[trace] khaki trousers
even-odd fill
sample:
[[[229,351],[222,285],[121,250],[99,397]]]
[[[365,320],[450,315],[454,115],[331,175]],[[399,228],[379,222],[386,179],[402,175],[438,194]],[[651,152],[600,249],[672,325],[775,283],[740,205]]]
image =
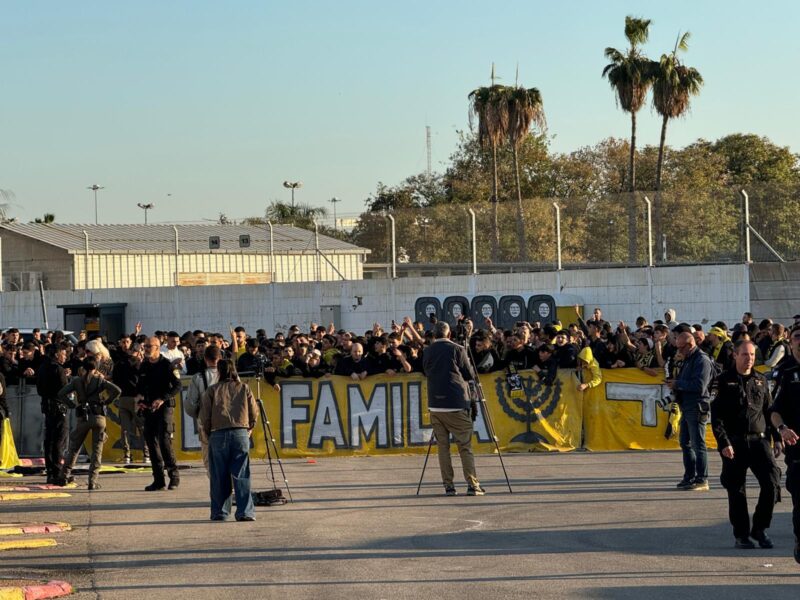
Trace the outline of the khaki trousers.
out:
[[[88,434],[92,432],[92,450],[89,471],[89,483],[96,483],[101,464],[103,443],[107,438],[106,432],[106,416],[88,415],[88,418],[78,418],[75,426],[70,435],[69,451],[64,464],[65,476],[69,476],[74,468],[81,448]]]
[[[471,443],[473,432],[473,425],[469,409],[455,412],[430,412],[430,420],[437,443],[439,464],[443,483],[446,488],[454,486],[453,480],[454,474],[450,452],[450,435],[452,435],[458,447],[464,478],[469,487],[480,487],[476,472],[473,454],[471,448]]]

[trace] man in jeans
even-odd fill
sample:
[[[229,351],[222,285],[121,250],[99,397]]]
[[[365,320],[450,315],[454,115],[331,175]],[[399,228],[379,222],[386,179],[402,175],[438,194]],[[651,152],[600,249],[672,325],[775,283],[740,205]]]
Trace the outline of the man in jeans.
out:
[[[708,490],[708,463],[706,443],[706,425],[709,421],[710,399],[709,391],[712,377],[712,366],[709,357],[697,348],[693,335],[689,331],[678,334],[676,341],[679,355],[683,359],[680,371],[676,379],[666,381],[681,409],[680,434],[680,443],[683,453],[684,475],[677,488],[687,490]]]
[[[440,468],[446,495],[455,497],[456,493],[453,480],[454,474],[450,454],[450,434],[458,446],[464,476],[468,486],[466,495],[481,496],[485,494],[477,478],[471,446],[471,440],[473,433],[473,423],[468,390],[466,381],[475,379],[475,375],[464,348],[449,340],[450,328],[446,322],[438,321],[433,330],[435,341],[423,352],[423,368],[427,377],[428,403],[433,431],[437,441]]]

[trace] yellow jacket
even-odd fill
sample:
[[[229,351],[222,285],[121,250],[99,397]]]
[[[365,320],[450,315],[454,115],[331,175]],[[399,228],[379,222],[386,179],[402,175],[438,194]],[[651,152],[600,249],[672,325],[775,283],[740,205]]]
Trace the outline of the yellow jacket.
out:
[[[602,376],[599,364],[594,358],[591,348],[587,346],[580,351],[578,355],[579,362],[576,371],[579,380],[583,383],[587,384],[589,388],[597,387],[602,381]]]

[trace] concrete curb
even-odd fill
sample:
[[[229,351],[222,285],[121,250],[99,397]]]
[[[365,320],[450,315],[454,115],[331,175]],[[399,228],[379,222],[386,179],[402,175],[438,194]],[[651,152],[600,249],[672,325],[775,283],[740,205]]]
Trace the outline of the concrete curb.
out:
[[[56,546],[57,544],[56,540],[51,538],[45,538],[41,539],[24,539],[8,541],[0,541],[0,551],[8,550],[29,549],[33,549]]]
[[[56,522],[52,523],[28,523],[6,524],[0,523],[0,536],[9,535],[38,534],[60,533],[61,532],[72,531],[71,524],[63,522]]]
[[[71,494],[50,492],[46,493],[26,493],[0,493],[0,501],[38,500],[43,499],[60,498],[71,497]]]
[[[0,587],[0,600],[42,600],[61,597],[69,595],[73,593],[73,588],[68,582],[54,580],[44,584],[38,584],[25,586],[5,587]]]

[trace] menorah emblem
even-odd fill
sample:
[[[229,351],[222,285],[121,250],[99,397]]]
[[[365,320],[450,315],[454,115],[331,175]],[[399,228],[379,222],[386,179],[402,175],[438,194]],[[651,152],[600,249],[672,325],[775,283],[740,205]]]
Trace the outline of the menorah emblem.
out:
[[[513,437],[510,441],[528,444],[542,443],[549,443],[546,437],[532,430],[533,423],[541,419],[545,419],[552,415],[560,399],[562,384],[557,378],[552,385],[546,385],[532,376],[524,377],[520,376],[525,397],[521,398],[509,397],[509,389],[504,377],[495,379],[497,396],[501,407],[504,413],[514,420],[526,423],[526,431]]]

